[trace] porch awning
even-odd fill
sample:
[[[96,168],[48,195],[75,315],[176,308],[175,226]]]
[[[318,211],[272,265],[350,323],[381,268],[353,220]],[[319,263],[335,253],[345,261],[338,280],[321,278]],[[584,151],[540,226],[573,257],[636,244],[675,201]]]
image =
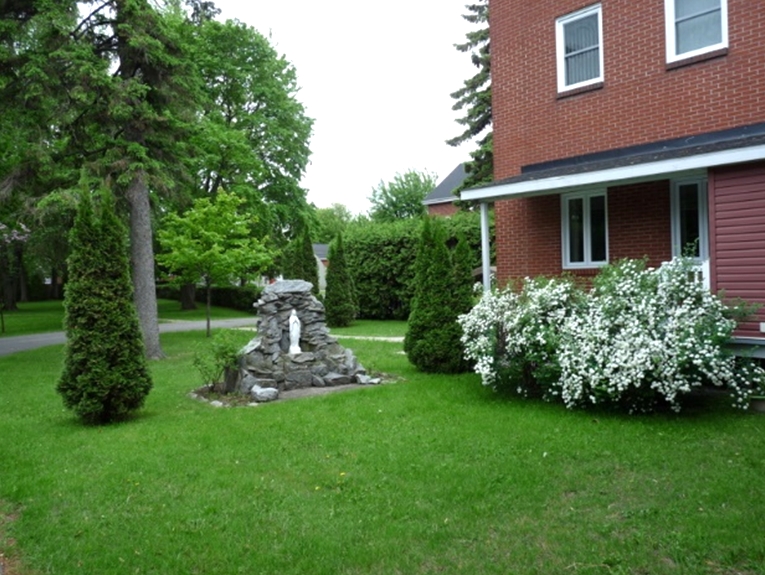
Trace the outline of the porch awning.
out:
[[[462,192],[461,200],[488,202],[504,199],[563,193],[606,184],[610,186],[627,184],[681,176],[710,168],[765,159],[765,123],[746,127],[627,148],[526,167],[520,175]]]

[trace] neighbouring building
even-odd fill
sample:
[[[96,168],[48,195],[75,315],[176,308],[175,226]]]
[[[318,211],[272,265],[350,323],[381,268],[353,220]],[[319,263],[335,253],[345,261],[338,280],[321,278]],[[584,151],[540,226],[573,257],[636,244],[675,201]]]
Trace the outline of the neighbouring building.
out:
[[[424,198],[423,203],[426,207],[429,215],[438,216],[451,216],[460,210],[454,203],[460,198],[454,193],[463,182],[467,176],[464,165],[461,163],[453,169],[451,173],[445,178]]]
[[[603,0],[595,4],[576,0],[490,0],[495,182],[463,193],[462,199],[495,204],[497,275],[500,282],[519,277],[568,273],[591,277],[605,264],[624,258],[647,257],[655,267],[683,252],[695,256],[711,289],[765,304],[765,3],[761,0]],[[765,343],[761,329],[762,313],[737,332],[743,342]]]

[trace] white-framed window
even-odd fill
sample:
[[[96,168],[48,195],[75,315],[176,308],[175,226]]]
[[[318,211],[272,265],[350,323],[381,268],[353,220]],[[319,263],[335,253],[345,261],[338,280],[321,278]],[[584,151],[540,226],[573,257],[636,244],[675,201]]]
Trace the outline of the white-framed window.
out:
[[[563,269],[590,268],[604,266],[608,261],[607,195],[604,190],[584,192],[562,195],[562,233]]]
[[[601,5],[597,4],[562,17],[556,20],[556,43],[557,77],[558,93],[602,82],[604,77],[603,67],[603,46],[602,13]]]
[[[704,53],[728,47],[728,17],[727,0],[665,0],[666,56],[669,63],[704,54]]]
[[[671,189],[672,256],[689,255],[700,263],[707,261],[709,257],[709,244],[707,190],[707,181],[705,177],[693,178],[673,181]]]

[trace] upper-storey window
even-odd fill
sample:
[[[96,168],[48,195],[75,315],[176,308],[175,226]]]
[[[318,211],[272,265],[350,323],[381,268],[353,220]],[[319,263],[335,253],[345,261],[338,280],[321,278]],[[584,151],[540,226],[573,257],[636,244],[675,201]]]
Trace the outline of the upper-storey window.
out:
[[[564,91],[598,83],[603,81],[603,52],[602,13],[600,3],[560,18],[556,20],[557,80],[558,92]]]
[[[667,62],[673,62],[728,47],[728,21],[727,0],[665,0],[665,8],[667,47]]]

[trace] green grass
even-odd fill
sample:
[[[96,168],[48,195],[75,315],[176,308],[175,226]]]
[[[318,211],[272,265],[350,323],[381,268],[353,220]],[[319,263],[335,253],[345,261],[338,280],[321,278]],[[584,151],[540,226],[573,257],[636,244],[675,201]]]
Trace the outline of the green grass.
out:
[[[59,300],[52,300],[48,301],[24,303],[18,304],[19,311],[9,312],[4,312],[5,326],[5,333],[0,335],[0,337],[59,331],[63,331],[63,302]],[[177,301],[159,299],[158,304],[158,310],[160,321],[178,320],[204,320],[206,316],[204,305],[200,305],[196,310],[180,311],[180,305]],[[246,313],[226,308],[211,307],[211,319],[223,319],[241,317],[248,317]]]
[[[355,320],[351,326],[342,328],[330,328],[331,335],[340,336],[364,336],[387,337],[402,337],[406,334],[407,325],[407,321],[398,321],[388,320],[384,321],[378,320]]]
[[[17,516],[4,530],[17,543],[0,549],[20,559],[20,575],[85,573],[90,574],[252,574],[543,574],[728,575],[765,573],[765,457],[763,451],[765,416],[736,412],[716,400],[699,399],[682,415],[628,417],[602,412],[569,412],[556,405],[500,398],[481,386],[476,376],[437,376],[415,373],[400,352],[401,344],[345,339],[368,369],[399,375],[397,383],[251,408],[216,409],[186,397],[199,380],[190,363],[195,346],[204,343],[204,333],[163,334],[163,348],[171,359],[151,363],[156,383],[145,408],[132,422],[106,427],[83,427],[64,409],[53,388],[61,366],[61,346],[0,357],[0,512]]]

